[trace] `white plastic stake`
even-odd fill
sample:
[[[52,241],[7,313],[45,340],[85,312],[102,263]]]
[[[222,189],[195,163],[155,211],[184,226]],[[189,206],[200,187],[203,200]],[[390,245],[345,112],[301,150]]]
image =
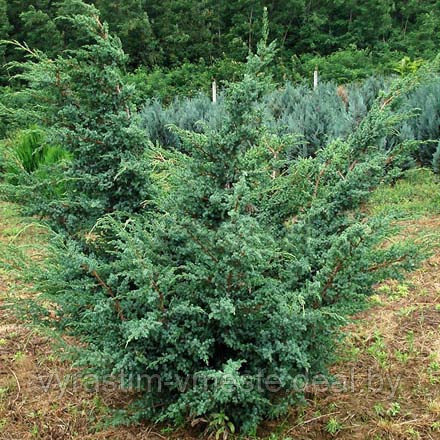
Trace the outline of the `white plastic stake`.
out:
[[[313,87],[315,90],[318,86],[318,68],[316,65],[314,73],[314,78]]]
[[[215,79],[214,79],[212,83],[212,102],[215,103],[217,102],[217,85]]]

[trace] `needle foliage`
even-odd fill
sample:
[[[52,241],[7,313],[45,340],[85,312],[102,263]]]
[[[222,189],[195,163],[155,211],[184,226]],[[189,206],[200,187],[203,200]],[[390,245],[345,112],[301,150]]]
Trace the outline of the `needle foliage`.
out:
[[[152,145],[146,152],[152,190],[149,213],[134,213],[122,222],[118,216],[107,214],[97,222],[88,241],[94,252],[84,253],[74,240],[62,243],[49,261],[42,286],[56,306],[57,324],[86,343],[77,361],[102,378],[122,376],[126,385],[136,383],[139,398],[127,411],[135,419],[144,418],[181,423],[187,420],[211,420],[221,413],[231,426],[251,434],[266,417],[277,417],[303,396],[297,380],[310,381],[318,374],[325,374],[334,354],[340,327],[348,315],[365,306],[374,284],[414,266],[414,247],[403,243],[383,246],[384,239],[396,231],[385,218],[370,218],[360,209],[372,190],[391,174],[404,148],[384,149],[379,142],[401,121],[395,112],[402,86],[391,88],[390,93],[376,101],[359,126],[346,140],[335,140],[311,158],[288,158],[298,139],[271,133],[261,124],[262,112],[257,103],[273,84],[263,72],[274,53],[274,47],[262,42],[256,55],[250,55],[243,81],[230,85],[225,94],[226,115],[222,125],[197,132],[173,127],[180,144],[179,151]]]

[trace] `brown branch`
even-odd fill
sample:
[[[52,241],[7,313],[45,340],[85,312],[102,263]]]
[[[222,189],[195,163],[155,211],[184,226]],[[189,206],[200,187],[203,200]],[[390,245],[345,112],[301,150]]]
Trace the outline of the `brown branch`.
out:
[[[350,166],[349,167],[348,171],[350,172],[354,169],[358,162],[357,160],[354,160]]]
[[[83,268],[93,276],[97,281],[99,285],[105,289],[110,297],[114,299],[114,304],[116,312],[121,321],[125,321],[125,318],[119,301],[111,288],[106,284],[95,270],[90,271],[90,270],[87,265],[83,265]]]
[[[158,293],[159,299],[159,308],[161,311],[161,312],[165,313],[164,299],[164,295],[163,294],[160,290],[155,280],[152,281],[152,286],[154,290]]]
[[[333,284],[336,276],[343,268],[343,261],[340,260],[334,268],[321,293],[321,300],[323,300],[328,290]],[[366,239],[363,236],[355,246],[357,247],[361,245],[361,243]],[[354,245],[350,250],[347,257],[349,258],[352,256]]]
[[[231,290],[232,282],[232,271],[230,271],[227,277],[227,291],[229,292]]]
[[[324,299],[325,296],[328,290],[333,284],[335,278],[338,273],[342,268],[343,267],[342,262],[338,262],[338,263],[333,270],[323,289],[323,290],[321,293],[321,300]]]
[[[99,145],[106,145],[102,141],[89,138],[85,137],[87,138],[80,138],[80,140],[84,142],[93,143]]]
[[[381,105],[380,109],[383,110],[387,105],[393,101],[394,96],[390,96],[392,97],[387,98]]]
[[[65,89],[63,88],[61,80],[61,76],[59,70],[57,70],[56,73],[56,87],[60,90],[61,96],[66,97],[67,95],[67,93]]]
[[[209,249],[205,247],[201,241],[191,233],[191,232],[187,227],[183,226],[184,228],[195,243],[209,256],[217,263],[219,262],[218,258],[213,254],[212,253]]]
[[[385,163],[385,165],[389,165],[390,164],[394,161],[395,157],[396,156],[392,155],[388,157]]]
[[[11,403],[15,404],[15,403],[18,399],[20,395],[21,391],[21,387],[20,383],[16,374],[12,369],[8,367],[8,368],[13,375],[15,379],[17,386],[17,394],[13,402]]]
[[[394,260],[389,261],[385,261],[376,265],[372,266],[373,267],[368,268],[368,272],[373,272],[375,271],[389,266],[403,261],[409,256],[406,255],[404,255]]]
[[[273,156],[274,160],[277,160],[279,156],[279,150],[275,150],[275,149],[269,146],[268,148],[270,152]],[[271,175],[272,177],[272,179],[274,179],[279,175],[279,171],[278,171],[275,169],[274,168]]]
[[[108,38],[108,34],[105,30],[105,28],[101,21],[99,16],[98,15],[94,15],[93,18],[95,19],[97,26],[98,30],[100,33],[101,37],[105,40],[109,39]]]
[[[317,195],[318,190],[321,179],[327,169],[330,162],[328,161],[327,160],[320,172],[316,180],[315,185],[313,196],[314,199]]]

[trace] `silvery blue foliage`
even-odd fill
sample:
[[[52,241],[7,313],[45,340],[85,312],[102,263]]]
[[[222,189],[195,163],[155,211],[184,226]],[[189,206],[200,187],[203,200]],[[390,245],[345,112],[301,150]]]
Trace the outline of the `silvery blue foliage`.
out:
[[[140,113],[141,119],[141,127],[145,129],[149,138],[153,143],[157,143],[167,148],[174,148],[179,149],[181,144],[178,136],[170,129],[170,125],[174,125],[180,128],[197,132],[203,132],[206,127],[216,129],[220,127],[226,116],[226,112],[222,95],[219,96],[216,104],[212,103],[210,98],[202,94],[192,98],[176,98],[169,106],[165,106],[155,99],[148,101],[143,107]]]

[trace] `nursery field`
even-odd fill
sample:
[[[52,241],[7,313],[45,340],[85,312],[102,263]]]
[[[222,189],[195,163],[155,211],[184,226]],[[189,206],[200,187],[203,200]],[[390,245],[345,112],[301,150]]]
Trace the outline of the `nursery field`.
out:
[[[394,242],[410,236],[425,249],[426,256],[420,267],[408,274],[400,281],[386,281],[376,286],[369,308],[353,316],[345,326],[344,337],[337,346],[337,360],[330,369],[336,382],[332,384],[311,384],[305,391],[305,402],[277,421],[263,423],[258,430],[258,438],[277,439],[330,439],[361,440],[440,439],[440,186],[437,177],[429,170],[410,170],[395,185],[383,185],[375,191],[363,209],[374,214],[397,212],[396,222],[402,226],[402,233],[389,239]],[[39,293],[31,290],[18,274],[27,268],[16,267],[10,270],[2,269],[0,276],[0,434],[1,440],[100,439],[117,440],[140,439],[195,439],[201,435],[197,425],[180,429],[162,424],[134,424],[129,427],[112,427],[108,425],[109,416],[115,408],[123,407],[134,397],[132,393],[120,391],[117,383],[96,384],[79,373],[65,357],[63,345],[77,343],[71,338],[56,338],[49,328],[34,327],[29,320],[14,312],[14,303]],[[46,230],[30,225],[20,216],[15,204],[1,203],[0,208],[0,238],[2,249],[16,245],[37,264],[44,264],[46,247]]]
[[[311,76],[297,64],[303,59],[284,50],[292,20],[279,42],[275,8],[260,4],[259,35],[251,33],[240,62],[219,57],[197,61],[202,74],[196,82],[190,56],[176,59],[165,42],[159,52],[152,34],[149,58],[136,59],[135,34],[148,28],[150,12],[156,32],[179,13],[165,14],[154,8],[147,14],[144,2],[68,1],[19,7],[0,0],[0,16],[8,16],[0,40],[0,55],[5,61],[0,93],[0,440],[42,439],[158,439],[379,440],[440,439],[440,57],[436,49],[411,51],[402,58],[398,46],[383,70],[374,55],[351,39],[360,28],[354,21],[336,40]],[[405,20],[403,31],[411,41],[419,41],[419,27],[435,34],[438,13],[434,2],[421,9],[382,14],[385,20]],[[58,48],[40,47],[39,23],[45,22]],[[378,68],[356,69],[364,55]],[[128,21],[112,22],[114,14],[129,15]],[[410,20],[422,14],[423,20],[414,27]],[[365,10],[373,17],[377,9],[370,4]],[[211,68],[223,71],[219,78],[211,74]],[[189,36],[174,35],[183,45]],[[381,59],[389,52],[381,43]],[[350,24],[357,12],[349,9]]]

